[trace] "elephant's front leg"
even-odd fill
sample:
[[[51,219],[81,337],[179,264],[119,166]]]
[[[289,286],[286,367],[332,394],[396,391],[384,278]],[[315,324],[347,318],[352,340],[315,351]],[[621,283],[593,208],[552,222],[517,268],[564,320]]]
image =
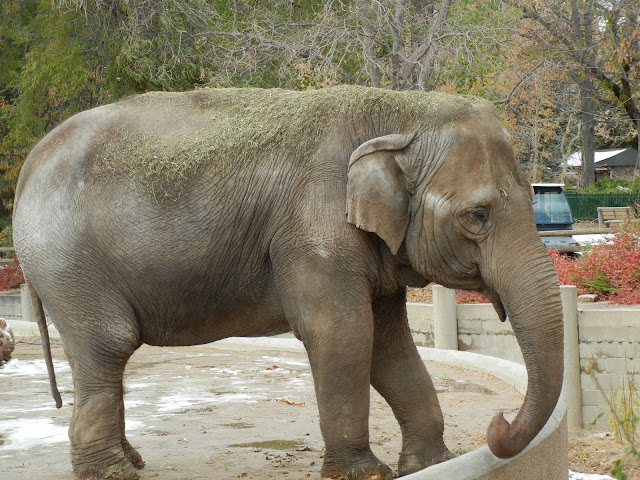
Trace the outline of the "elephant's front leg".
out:
[[[307,329],[303,337],[308,352],[313,375],[320,416],[320,426],[324,438],[326,450],[321,474],[325,478],[355,480],[384,479],[393,478],[391,470],[372,453],[369,444],[369,430],[370,378],[369,374],[373,331],[370,311],[363,311],[338,313],[332,320],[323,319],[320,328]]]
[[[390,405],[401,427],[403,443],[399,461],[399,475],[405,475],[453,457],[443,442],[444,424],[442,413],[434,386],[423,362],[420,358],[410,333],[406,312],[406,298],[404,291],[374,304],[375,331],[371,370],[371,383]]]
[[[372,454],[369,444],[370,365],[373,342],[373,316],[366,286],[357,287],[356,280],[337,286],[336,275],[322,275],[322,265],[316,267],[304,259],[289,263],[297,265],[297,271],[279,274],[278,282],[285,313],[296,336],[302,340],[308,353],[314,381],[320,417],[320,425],[325,444],[325,453],[322,474],[324,478],[357,480],[392,479],[392,470]]]

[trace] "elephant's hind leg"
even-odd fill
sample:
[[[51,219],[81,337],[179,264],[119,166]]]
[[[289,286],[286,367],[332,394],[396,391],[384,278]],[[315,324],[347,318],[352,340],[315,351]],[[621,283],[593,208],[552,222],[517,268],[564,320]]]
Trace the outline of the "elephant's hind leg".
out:
[[[374,307],[375,328],[371,372],[371,383],[390,405],[401,427],[403,442],[398,468],[400,475],[405,475],[453,457],[443,442],[444,422],[434,385],[417,351],[409,329],[406,314],[406,301],[404,293],[386,299]]]
[[[126,363],[138,346],[137,333],[133,334],[132,324],[113,318],[104,323],[94,317],[80,324],[73,332],[67,332],[63,337],[66,354],[69,358],[72,369],[75,392],[74,410],[69,432],[71,443],[71,457],[74,473],[80,479],[105,478],[123,480],[130,480],[139,478],[136,468],[144,466],[141,456],[128,442],[124,433],[123,375]]]

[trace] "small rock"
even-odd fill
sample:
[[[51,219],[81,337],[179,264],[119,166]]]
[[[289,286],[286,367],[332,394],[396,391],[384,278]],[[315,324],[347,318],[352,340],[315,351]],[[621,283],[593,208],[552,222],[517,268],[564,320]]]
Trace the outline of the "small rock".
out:
[[[598,294],[584,294],[578,296],[577,301],[583,303],[591,303],[596,302],[600,299]]]

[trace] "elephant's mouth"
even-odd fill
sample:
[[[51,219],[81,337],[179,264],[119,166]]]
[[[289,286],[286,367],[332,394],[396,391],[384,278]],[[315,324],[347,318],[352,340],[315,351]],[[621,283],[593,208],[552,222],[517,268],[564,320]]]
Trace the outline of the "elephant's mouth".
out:
[[[498,315],[499,319],[503,322],[507,320],[507,315],[503,304],[498,294],[494,290],[490,289],[485,289],[482,293],[490,300],[494,307]]]

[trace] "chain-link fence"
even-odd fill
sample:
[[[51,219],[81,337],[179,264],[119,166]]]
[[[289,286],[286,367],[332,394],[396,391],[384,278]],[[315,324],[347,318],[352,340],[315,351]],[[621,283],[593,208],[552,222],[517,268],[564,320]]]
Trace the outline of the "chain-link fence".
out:
[[[585,194],[574,192],[565,192],[570,207],[575,220],[588,221],[596,221],[598,217],[597,211],[597,207],[618,207],[631,206],[638,210],[638,203],[640,203],[640,194]]]

